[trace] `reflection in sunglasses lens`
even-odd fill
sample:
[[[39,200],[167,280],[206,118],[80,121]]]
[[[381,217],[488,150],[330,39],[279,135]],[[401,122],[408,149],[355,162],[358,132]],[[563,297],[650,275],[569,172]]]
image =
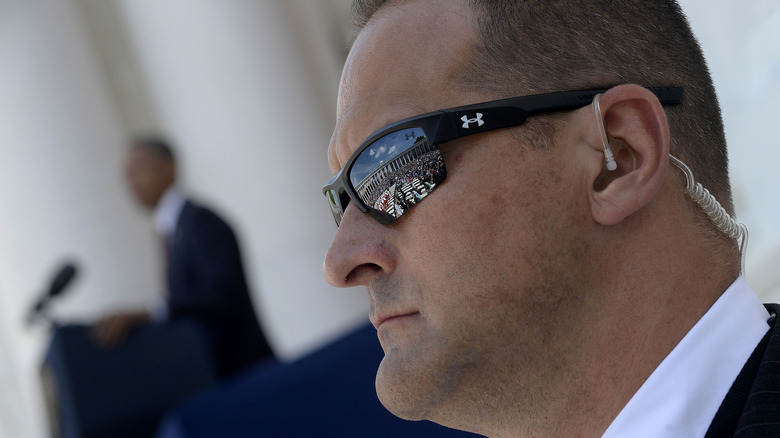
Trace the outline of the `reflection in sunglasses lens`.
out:
[[[350,170],[350,180],[360,199],[369,207],[388,214],[397,219],[407,210],[424,198],[439,184],[446,178],[446,170],[438,146],[431,144],[423,131],[418,128],[409,128],[388,134],[373,143],[361,153]]]

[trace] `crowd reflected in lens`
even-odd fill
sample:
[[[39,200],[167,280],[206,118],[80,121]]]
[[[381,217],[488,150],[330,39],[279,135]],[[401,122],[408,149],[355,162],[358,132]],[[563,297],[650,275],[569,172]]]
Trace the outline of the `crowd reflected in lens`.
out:
[[[403,163],[397,168],[388,172],[375,172],[373,180],[367,181],[362,186],[368,190],[357,192],[365,204],[375,209],[389,214],[396,218],[400,217],[403,213],[424,198],[439,184],[446,178],[446,171],[442,157],[437,147],[428,144],[425,139],[421,149],[429,149],[421,154],[417,149],[409,149],[405,155],[397,157],[394,161]],[[405,159],[408,155],[418,155],[409,160]],[[394,163],[388,163],[387,167]]]

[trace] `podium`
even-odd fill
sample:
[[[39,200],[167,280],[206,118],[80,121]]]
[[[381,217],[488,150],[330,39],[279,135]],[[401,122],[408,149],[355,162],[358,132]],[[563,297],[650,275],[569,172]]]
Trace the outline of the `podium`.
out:
[[[110,349],[97,348],[90,337],[91,327],[84,325],[66,325],[53,328],[51,341],[40,370],[49,419],[52,438],[141,438],[153,436],[159,421],[168,410],[215,383],[217,379],[216,368],[205,332],[196,322],[185,321],[171,324],[142,326],[134,330],[123,345]]]

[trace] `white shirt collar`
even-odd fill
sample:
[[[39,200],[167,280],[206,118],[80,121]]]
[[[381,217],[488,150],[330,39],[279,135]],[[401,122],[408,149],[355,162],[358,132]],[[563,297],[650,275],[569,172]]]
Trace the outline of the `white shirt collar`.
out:
[[[603,437],[650,437],[655,438],[700,437],[704,436],[728,391],[755,348],[769,328],[767,321],[770,315],[741,276],[730,286],[656,369],[610,425]]]
[[[180,190],[175,186],[171,186],[165,191],[157,205],[154,212],[154,222],[155,228],[159,235],[168,237],[172,236],[176,229],[179,218],[186,202],[186,199]]]

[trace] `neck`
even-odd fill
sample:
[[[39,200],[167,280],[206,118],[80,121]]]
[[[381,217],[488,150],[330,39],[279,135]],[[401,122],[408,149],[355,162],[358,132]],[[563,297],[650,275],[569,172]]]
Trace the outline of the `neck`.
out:
[[[655,215],[652,208],[634,218],[620,236],[612,236],[602,241],[613,242],[598,274],[601,281],[593,292],[594,299],[578,315],[577,327],[581,328],[578,334],[582,344],[575,364],[577,376],[569,389],[573,395],[561,404],[557,412],[564,420],[558,433],[577,434],[584,424],[593,434],[600,436],[655,369],[668,355],[738,276],[738,257],[728,251],[713,251],[712,236],[704,236],[701,229],[691,217],[697,212],[686,209],[675,219],[667,205],[664,215]],[[634,226],[658,230],[654,233],[641,234],[633,232]]]

